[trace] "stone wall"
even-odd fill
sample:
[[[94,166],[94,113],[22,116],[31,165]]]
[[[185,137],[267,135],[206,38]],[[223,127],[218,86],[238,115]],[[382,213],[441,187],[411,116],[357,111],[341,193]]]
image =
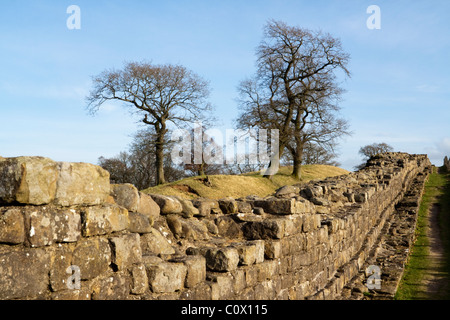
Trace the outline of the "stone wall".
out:
[[[262,198],[251,196],[240,199],[225,198],[220,200],[198,199],[190,201],[165,196],[143,194],[130,184],[110,185],[109,172],[90,164],[56,162],[42,157],[0,158],[0,299],[177,299],[196,300],[252,299],[257,300],[282,299],[337,299],[358,298],[358,283],[368,263],[376,263],[374,251],[380,244],[383,233],[395,214],[396,208],[413,185],[421,191],[431,166],[427,156],[399,153],[388,153],[369,160],[366,168],[356,173],[279,189],[273,196]]]
[[[447,156],[445,156],[443,164],[445,168],[448,171],[446,172],[450,172],[450,161]]]

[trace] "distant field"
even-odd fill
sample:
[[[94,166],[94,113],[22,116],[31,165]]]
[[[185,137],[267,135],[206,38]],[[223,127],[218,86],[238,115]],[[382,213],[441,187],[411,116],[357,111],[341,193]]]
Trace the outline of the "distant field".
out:
[[[301,167],[302,178],[299,182],[290,175],[292,167],[282,167],[276,175],[270,180],[261,176],[259,173],[252,173],[240,175],[214,175],[208,176],[210,184],[205,183],[206,176],[187,178],[179,181],[150,188],[142,191],[145,193],[150,193],[177,196],[186,199],[201,197],[213,199],[219,199],[229,196],[235,198],[244,197],[250,195],[255,195],[263,197],[272,194],[280,187],[286,185],[291,185],[318,179],[322,179],[327,177],[348,174],[349,171],[336,167],[324,165],[306,165]]]

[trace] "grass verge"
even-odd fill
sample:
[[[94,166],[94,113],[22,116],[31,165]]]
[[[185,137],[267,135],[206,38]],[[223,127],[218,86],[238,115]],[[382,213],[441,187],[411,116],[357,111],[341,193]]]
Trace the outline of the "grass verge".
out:
[[[218,199],[228,197],[238,198],[253,195],[264,197],[274,193],[276,189],[286,185],[291,185],[318,179],[323,179],[327,177],[348,174],[348,171],[337,167],[325,165],[305,165],[301,167],[302,177],[300,181],[291,176],[292,167],[281,167],[278,173],[270,180],[257,173],[249,173],[241,175],[214,175],[208,176],[208,181],[204,181],[206,177],[192,177],[171,183],[149,188],[142,192],[149,193],[177,196],[186,199],[190,199],[198,197],[203,197],[213,199]]]
[[[445,200],[448,206],[450,191],[448,184],[448,175],[439,173],[435,169],[426,182],[422,201],[419,210],[416,231],[416,240],[411,250],[410,257],[405,269],[404,273],[395,297],[396,300],[419,300],[430,299],[426,291],[426,288],[423,283],[424,277],[427,271],[430,267],[429,250],[430,246],[430,242],[427,235],[428,229],[428,214],[433,204],[438,203]],[[449,240],[448,229],[449,224],[448,217],[444,210],[441,210],[441,230],[446,229],[447,245]],[[445,252],[449,252],[449,246]]]
[[[443,272],[448,276],[447,281],[450,282],[450,172],[444,171],[442,174],[446,179],[446,183],[443,189],[443,193],[439,200],[440,210],[439,221],[442,243],[444,247],[444,268]],[[444,294],[443,299],[450,300],[450,285],[447,285],[447,289]]]

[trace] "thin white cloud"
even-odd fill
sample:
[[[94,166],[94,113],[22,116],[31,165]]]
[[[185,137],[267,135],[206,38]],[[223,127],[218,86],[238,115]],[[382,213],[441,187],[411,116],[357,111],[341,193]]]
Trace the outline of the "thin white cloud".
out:
[[[447,138],[443,138],[438,144],[438,148],[447,155],[450,156],[450,137],[445,137]]]
[[[38,84],[32,85],[27,84],[9,83],[2,83],[0,86],[0,91],[7,94],[16,96],[37,98],[40,99],[83,99],[88,93],[87,87],[83,86],[57,85],[42,85]]]
[[[438,86],[426,84],[422,84],[415,87],[416,90],[422,93],[435,93],[439,92],[440,87]]]
[[[450,157],[450,137],[445,137],[435,143],[433,146],[424,148],[424,152],[427,153],[429,158],[432,163],[438,166],[441,166],[443,162],[444,157],[446,156]]]

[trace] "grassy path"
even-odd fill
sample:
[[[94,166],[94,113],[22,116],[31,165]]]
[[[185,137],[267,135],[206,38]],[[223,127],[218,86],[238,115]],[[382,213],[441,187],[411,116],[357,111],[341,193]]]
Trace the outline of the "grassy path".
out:
[[[400,285],[396,295],[394,299],[401,300],[427,300],[450,299],[450,226],[450,175],[447,173],[439,173],[434,170],[425,186],[425,190],[419,212],[416,231],[416,241],[414,245]]]

